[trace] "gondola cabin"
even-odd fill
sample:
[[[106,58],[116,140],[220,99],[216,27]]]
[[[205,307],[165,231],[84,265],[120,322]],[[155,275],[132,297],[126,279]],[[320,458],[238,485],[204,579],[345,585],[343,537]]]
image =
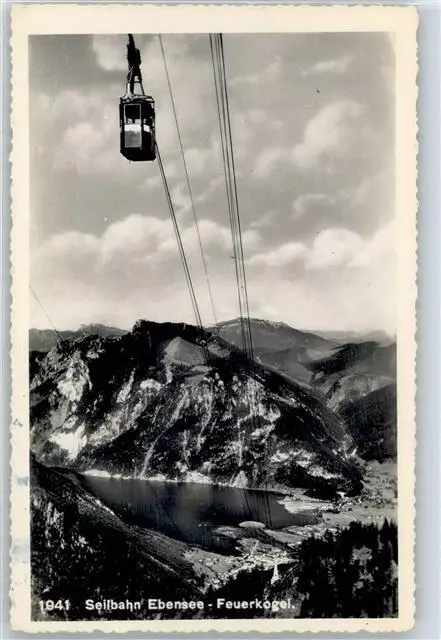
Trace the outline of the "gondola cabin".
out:
[[[156,157],[155,126],[155,104],[153,98],[149,96],[139,95],[135,96],[120,98],[120,146],[121,154],[130,161],[153,161]]]

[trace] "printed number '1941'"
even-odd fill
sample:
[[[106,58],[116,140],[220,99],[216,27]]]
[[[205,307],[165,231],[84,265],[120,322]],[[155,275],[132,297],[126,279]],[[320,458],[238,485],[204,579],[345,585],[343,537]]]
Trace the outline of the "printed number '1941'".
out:
[[[40,600],[39,602],[40,608],[42,612],[46,612],[56,610],[70,610],[70,600],[62,600],[60,599],[56,601],[49,599],[47,600]]]

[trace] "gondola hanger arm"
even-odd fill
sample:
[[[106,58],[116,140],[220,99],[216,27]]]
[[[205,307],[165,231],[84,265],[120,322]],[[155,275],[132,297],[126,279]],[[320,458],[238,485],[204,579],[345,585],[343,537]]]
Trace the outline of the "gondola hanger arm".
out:
[[[142,89],[141,60],[140,50],[136,47],[134,39],[132,34],[128,34],[127,55],[128,68],[127,83],[127,95],[133,97],[134,93],[135,82],[137,81]]]

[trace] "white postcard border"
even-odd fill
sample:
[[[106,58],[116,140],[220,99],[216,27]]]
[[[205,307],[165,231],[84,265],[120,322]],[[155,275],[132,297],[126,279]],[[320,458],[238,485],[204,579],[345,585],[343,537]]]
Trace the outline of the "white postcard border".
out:
[[[416,232],[417,190],[417,131],[416,112],[417,90],[417,10],[412,7],[375,6],[367,7],[328,6],[224,5],[16,5],[12,7],[12,117],[12,215],[11,248],[12,274],[11,353],[12,374],[11,423],[11,626],[14,631],[66,633],[102,631],[111,633],[150,632],[174,633],[217,632],[311,632],[404,631],[413,627],[415,612],[414,581],[415,507],[414,503],[416,426],[415,397],[417,239]],[[182,621],[32,622],[30,614],[29,465],[29,380],[28,367],[29,289],[29,218],[31,204],[29,190],[29,125],[28,36],[36,34],[119,33],[133,30],[146,33],[255,32],[387,31],[395,34],[396,62],[396,129],[397,271],[398,425],[399,617],[391,619],[278,619]]]

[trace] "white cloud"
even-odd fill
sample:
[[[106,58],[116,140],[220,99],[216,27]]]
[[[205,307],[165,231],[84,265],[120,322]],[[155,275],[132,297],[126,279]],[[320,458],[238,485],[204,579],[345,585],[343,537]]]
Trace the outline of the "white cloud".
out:
[[[326,191],[310,192],[302,193],[295,198],[292,204],[292,211],[290,218],[296,225],[297,232],[301,233],[302,237],[308,236],[330,227],[346,228],[362,235],[371,234],[379,224],[384,223],[394,215],[394,172],[389,168],[385,168],[378,172],[370,174],[366,171],[363,178],[358,182],[353,181],[350,185],[338,189],[338,180],[333,180],[328,182]],[[317,180],[316,185],[323,188],[324,184]]]
[[[158,252],[158,244],[170,237],[171,231],[169,220],[164,220],[151,216],[145,216],[134,214],[121,221],[116,222],[108,227],[98,242],[97,249],[98,264],[104,265],[119,258],[124,259],[129,256],[129,260],[143,259],[147,256],[154,255]]]
[[[103,270],[103,276],[109,264],[113,265],[112,272],[140,262],[154,264],[179,254],[173,227],[169,219],[133,214],[124,219],[109,225],[100,236],[76,232],[66,232],[52,236],[34,252],[34,266],[46,269],[50,272],[55,264],[61,268],[62,262],[74,279],[76,271],[80,272],[87,261],[89,267],[96,271]],[[206,254],[218,249],[229,260],[232,249],[231,232],[229,228],[211,220],[202,219],[197,222]],[[195,225],[192,221],[185,225],[180,225],[181,238],[188,259],[192,259],[199,251],[199,244]],[[247,229],[242,234],[244,251],[255,251],[260,243],[260,235],[257,230]]]
[[[266,140],[270,141],[270,137],[269,128],[273,126],[272,114],[265,109],[259,108],[244,109],[240,110],[236,107],[231,114],[231,122],[234,145],[234,152],[235,158],[239,163],[248,156],[253,157],[254,149],[260,149]],[[222,157],[219,149],[218,158]]]
[[[110,174],[119,179],[124,178],[128,172],[128,164],[119,151],[119,125],[114,101],[97,89],[92,90],[62,91],[49,101],[44,93],[36,96],[36,107],[40,124],[45,129],[46,135],[57,141],[52,147],[53,169],[63,172],[72,170],[81,175],[105,175]]]
[[[199,232],[205,253],[209,255],[215,251],[220,250],[228,257],[232,251],[232,242],[230,229],[210,220],[202,219],[197,221]],[[181,231],[181,239],[187,256],[198,256],[200,251],[198,234],[195,224],[192,224]],[[157,247],[158,254],[165,253],[176,253],[176,239],[173,237],[169,237]],[[254,249],[253,238],[251,244]]]
[[[361,237],[357,234],[345,229],[327,229],[318,234],[314,241],[312,248],[306,263],[307,268],[318,269],[326,269],[332,267],[339,267],[350,264],[353,260],[364,248],[364,243]]]
[[[352,62],[352,57],[348,55],[333,59],[320,61],[316,63],[308,69],[303,72],[303,76],[313,75],[328,74],[341,74],[346,72],[349,68]]]
[[[195,197],[195,202],[199,204],[199,203],[203,203],[207,201],[218,189],[220,187],[225,185],[225,178],[223,173],[216,176],[210,180],[205,190],[204,190]]]
[[[232,244],[231,235],[230,231],[227,227],[223,227],[212,221],[202,219],[198,224],[200,234],[204,249],[204,250],[208,250],[212,247],[219,247],[225,251],[230,251]],[[186,230],[183,240],[186,247],[189,247],[190,251],[197,251],[199,246],[196,230],[194,225]]]
[[[395,222],[393,221],[377,231],[372,238],[365,241],[359,252],[355,254],[351,262],[352,267],[368,268],[380,263],[386,258],[390,269],[395,264],[397,239],[396,236]]]
[[[385,193],[389,191],[393,192],[393,186],[395,181],[393,168],[385,167],[378,173],[366,176],[360,183],[350,188],[343,191],[340,195],[341,199],[347,199],[355,206],[361,206],[375,201],[375,197]]]
[[[232,88],[238,85],[259,85],[262,83],[272,83],[280,77],[282,70],[282,61],[281,57],[277,55],[264,67],[257,73],[238,76],[231,79],[229,83]]]
[[[97,237],[92,234],[77,232],[79,231],[69,231],[64,233],[51,236],[46,242],[38,251],[40,255],[48,256],[56,262],[64,257],[68,252],[72,252],[81,259],[94,255],[97,251],[99,243]]]
[[[318,208],[326,208],[326,205],[332,204],[333,200],[330,196],[320,193],[307,193],[299,196],[294,200],[292,208],[293,211],[292,216],[294,219],[298,219],[310,213],[311,209],[315,210]]]
[[[232,240],[230,228],[219,224],[210,220],[200,219],[198,224],[204,250],[209,250],[212,248],[220,248],[229,258],[232,254]],[[245,253],[255,251],[261,243],[261,237],[258,231],[251,229],[247,229],[242,232],[242,245]],[[183,236],[184,245],[189,247],[190,251],[194,251],[199,248],[195,226],[188,227]]]
[[[161,185],[161,175],[160,177],[159,173],[148,178],[140,185],[140,189],[147,192],[152,190],[155,189]]]
[[[159,169],[156,163],[148,164],[149,165],[144,164],[145,171],[150,175],[142,181],[139,186],[140,189],[146,192],[150,192],[159,187],[162,183],[162,181]],[[167,180],[171,178],[176,178],[178,175],[178,170],[176,162],[164,162],[164,170]]]
[[[303,140],[291,149],[279,145],[263,149],[257,157],[254,167],[255,174],[259,177],[264,177],[273,174],[281,165],[285,165],[290,161],[296,166],[303,169],[316,169],[326,160],[331,167],[340,160],[355,159],[374,153],[374,144],[375,138],[369,123],[366,110],[362,105],[354,101],[341,101],[329,104],[321,109],[306,125],[303,136]]]
[[[335,159],[356,157],[367,143],[368,134],[365,108],[359,103],[352,101],[333,102],[321,109],[306,125],[302,142],[295,146],[292,151],[292,160],[294,164],[302,168],[309,169],[315,168],[324,157]]]
[[[371,238],[364,240],[359,236],[345,229],[328,229],[319,234],[309,247],[294,242],[282,244],[274,250],[258,254],[249,261],[249,292],[253,313],[258,316],[269,317],[271,307],[279,311],[273,317],[299,328],[317,329],[324,328],[356,329],[366,331],[381,327],[392,335],[395,330],[395,262],[394,248],[396,244],[393,223],[380,228]]]
[[[127,71],[126,47],[127,43],[127,36],[115,35],[95,35],[92,40],[92,47],[96,57],[97,62],[105,71]]]
[[[32,282],[57,327],[74,327],[84,321],[100,321],[128,327],[139,317],[161,321],[170,320],[194,322],[172,227],[170,220],[147,216],[133,215],[110,226],[100,235],[71,232],[54,235],[34,253],[32,264]],[[248,262],[248,281],[251,310],[254,315],[270,316],[301,328],[326,328],[369,329],[379,327],[394,332],[394,225],[387,225],[366,241],[344,229],[330,229],[323,231],[309,247],[297,242],[287,242],[266,253],[256,253]],[[208,262],[218,315],[222,320],[238,314],[229,229],[212,221],[200,220],[200,230]],[[197,292],[198,300],[205,318],[210,321],[209,304],[202,275],[198,242],[194,224],[182,227],[182,236]],[[255,252],[261,241],[260,236],[247,230],[244,234],[245,253]],[[33,304],[32,325],[45,326],[46,320]]]
[[[44,93],[37,93],[34,98],[33,103],[33,112],[37,114],[39,119],[46,125],[53,126],[54,122],[60,120],[64,123],[68,122],[84,120],[91,116],[94,117],[102,114],[103,104],[103,95],[96,89],[88,89],[80,90],[66,89],[61,91],[54,96],[49,96]],[[111,86],[110,91],[117,91],[117,87]]]
[[[267,228],[272,226],[278,216],[277,212],[272,210],[265,213],[256,219],[252,221],[250,227],[258,229],[263,228]]]
[[[175,210],[176,215],[179,216],[179,220],[182,222],[192,210],[192,205],[188,187],[186,182],[179,182],[171,188],[171,197]]]
[[[299,243],[293,242],[289,242],[278,247],[276,250],[265,253],[261,253],[254,256],[248,260],[248,265],[252,266],[273,267],[277,268],[286,266],[298,261],[304,260],[308,253],[306,247]]]
[[[256,269],[256,277],[251,280],[248,288],[252,313],[258,317],[268,317],[268,308],[276,310],[270,317],[300,329],[318,330],[322,329],[355,330],[365,332],[380,328],[393,335],[396,330],[396,303],[394,271],[387,262],[388,258],[383,252],[380,261],[368,268],[330,268],[321,270],[319,275],[313,270],[299,272],[295,264],[289,266],[290,273],[285,273],[285,277],[277,270],[266,268]]]
[[[279,147],[266,148],[258,155],[254,166],[254,173],[259,177],[266,177],[272,174],[281,163],[288,161],[289,157],[289,151],[282,147],[278,146]]]
[[[388,225],[377,232],[372,239],[364,240],[356,233],[344,228],[326,229],[318,233],[309,247],[304,244],[296,242],[287,242],[270,251],[256,254],[248,260],[248,265],[278,268],[296,263],[300,265],[306,270],[318,271],[332,269],[349,268],[372,268],[381,257],[388,254],[393,247],[392,225]]]
[[[198,177],[208,172],[212,171],[213,167],[220,161],[221,155],[220,143],[213,135],[210,141],[210,145],[206,147],[191,147],[185,150],[185,158],[190,179],[193,177]]]
[[[122,159],[119,154],[118,130],[113,127],[109,122],[105,122],[100,126],[85,121],[70,127],[66,130],[55,156],[55,168],[62,169],[75,169],[79,174],[88,175],[92,173],[106,173],[123,163]],[[109,134],[114,131],[115,148],[109,152],[108,145]]]
[[[177,176],[178,174],[178,170],[177,166],[175,162],[164,162],[164,172],[167,178],[173,178]]]
[[[61,328],[75,325],[85,321],[113,322],[119,326],[130,326],[138,316],[160,321],[164,319],[180,321],[194,322],[173,227],[169,219],[133,214],[122,220],[112,224],[100,235],[72,232],[56,234],[35,250],[32,256],[32,282],[56,325]],[[210,272],[212,286],[220,293],[219,309],[223,309],[221,316],[225,319],[236,313],[236,297],[230,228],[212,221],[201,218],[199,228]],[[195,224],[180,225],[181,236],[200,305],[206,318],[211,315],[201,263],[200,249]],[[243,235],[244,253],[255,252],[260,242],[259,233],[254,230],[244,230]],[[41,310],[33,308],[33,325],[43,326],[47,319],[41,316]]]
[[[37,120],[45,138],[49,139],[53,146],[46,145],[47,151],[52,153],[53,168],[58,171],[74,170],[82,175],[114,173],[117,177],[124,173],[124,161],[119,152],[119,128],[115,102],[109,99],[109,95],[118,95],[117,88],[111,85],[108,96],[98,89],[64,90],[52,97],[42,93],[36,94],[33,102],[35,110],[33,115]]]
[[[261,235],[257,230],[253,229],[247,229],[242,232],[242,243],[245,253],[249,251],[254,251],[260,246],[261,242]]]

